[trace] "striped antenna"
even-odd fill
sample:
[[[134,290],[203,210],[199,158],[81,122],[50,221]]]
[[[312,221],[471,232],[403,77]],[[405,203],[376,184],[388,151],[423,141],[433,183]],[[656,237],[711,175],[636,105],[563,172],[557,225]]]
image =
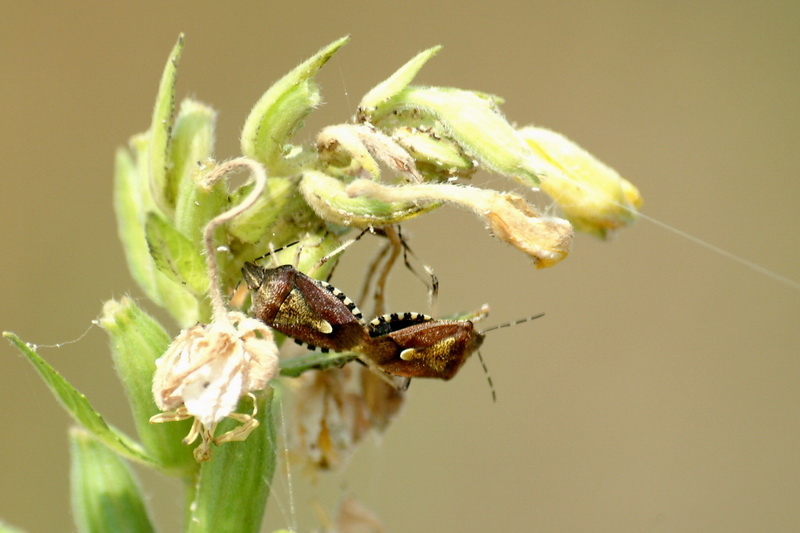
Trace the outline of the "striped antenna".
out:
[[[343,243],[338,247],[319,260],[316,265],[312,269],[312,271],[315,271],[324,265],[329,260],[343,252],[347,248],[354,243],[359,240],[368,232],[372,231],[372,227],[370,226],[360,232],[357,236]]]
[[[253,260],[252,263],[257,263],[263,259],[269,256],[274,256],[275,253],[296,245],[301,241],[294,241],[274,250],[270,243],[270,252],[267,253]]]
[[[528,322],[535,319],[541,318],[545,313],[539,313],[541,314],[534,315],[511,322],[500,324],[487,329],[481,332],[481,334],[485,334],[491,331],[499,329],[513,326]],[[496,393],[493,382],[481,353],[478,351],[477,353],[485,374],[492,393],[492,399],[496,404]]]
[[[491,327],[481,332],[483,335],[491,331],[499,329],[513,326],[517,325],[543,317],[544,313],[539,314],[535,315],[524,318],[511,322],[505,323]]]
[[[481,353],[478,350],[477,354],[482,366],[487,379],[488,384],[489,384],[492,396],[493,403],[496,403],[496,391],[493,382]]]

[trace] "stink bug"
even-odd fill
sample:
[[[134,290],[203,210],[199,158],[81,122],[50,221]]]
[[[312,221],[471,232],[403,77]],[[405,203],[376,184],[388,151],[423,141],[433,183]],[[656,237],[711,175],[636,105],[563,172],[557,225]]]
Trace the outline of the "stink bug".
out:
[[[472,353],[477,351],[482,344],[486,333],[493,330],[525,322],[543,316],[542,314],[495,326],[484,331],[478,331],[472,322],[483,318],[488,312],[488,305],[484,307],[470,319],[434,319],[427,315],[412,313],[382,315],[372,320],[367,327],[372,340],[363,353],[379,368],[388,373],[409,378],[424,377],[448,380],[454,376]]]
[[[241,272],[252,295],[251,314],[272,328],[292,338],[299,344],[305,344],[311,349],[319,348],[322,352],[354,350],[370,340],[360,311],[354,303],[339,290],[325,282],[312,279],[290,265],[269,268],[246,262]]]
[[[469,356],[479,348],[484,339],[484,335],[476,329],[471,320],[436,320],[427,315],[415,313],[381,315],[376,318],[367,326],[372,342],[364,349],[364,354],[383,371],[395,375],[409,378],[422,377],[450,380],[454,376]]]

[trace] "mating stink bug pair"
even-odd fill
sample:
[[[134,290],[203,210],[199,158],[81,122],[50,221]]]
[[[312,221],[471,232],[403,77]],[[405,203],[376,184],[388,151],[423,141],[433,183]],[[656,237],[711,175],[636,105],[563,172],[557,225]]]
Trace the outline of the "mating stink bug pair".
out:
[[[242,270],[245,281],[252,294],[252,314],[272,328],[313,349],[317,348],[324,352],[355,352],[367,364],[389,374],[409,378],[423,377],[449,380],[454,376],[469,356],[479,348],[486,332],[478,332],[471,320],[437,320],[427,315],[412,313],[381,315],[366,325],[356,305],[339,290],[327,283],[310,278],[289,265],[269,268],[246,262]]]

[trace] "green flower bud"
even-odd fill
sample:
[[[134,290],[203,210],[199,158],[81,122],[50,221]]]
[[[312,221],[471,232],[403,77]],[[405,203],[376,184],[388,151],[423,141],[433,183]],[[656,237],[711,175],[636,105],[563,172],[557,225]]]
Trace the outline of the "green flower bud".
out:
[[[183,325],[194,323],[199,319],[201,310],[196,299],[181,285],[172,280],[157,267],[151,255],[145,233],[145,225],[148,213],[157,211],[146,176],[148,138],[142,134],[131,139],[132,153],[118,149],[115,170],[114,201],[119,237],[122,242],[129,268],[135,280],[150,299],[156,304],[166,308],[177,321]]]
[[[154,200],[157,206],[166,213],[172,213],[175,207],[177,184],[168,182],[168,178],[176,176],[169,176],[167,171],[170,148],[170,139],[173,122],[175,103],[175,86],[177,78],[177,69],[184,43],[184,36],[181,34],[170,55],[163,71],[152,116],[151,126],[148,133],[149,142],[148,159],[148,181],[152,191]]]
[[[148,452],[155,457],[165,469],[174,473],[186,473],[196,468],[191,453],[180,441],[189,430],[189,423],[154,427],[148,420],[160,411],[154,402],[151,390],[153,377],[156,370],[156,361],[167,349],[171,339],[157,322],[138,307],[134,301],[128,298],[124,298],[119,301],[112,300],[105,303],[99,323],[109,335],[115,368],[127,395],[139,436]]]
[[[475,159],[489,170],[512,178],[527,186],[538,186],[540,176],[545,176],[545,168],[539,165],[531,150],[514,129],[498,111],[495,98],[481,93],[452,88],[428,87],[412,87],[405,89],[366,118],[381,128],[381,119],[390,111],[406,109],[416,110],[425,115],[429,115],[441,123],[448,136],[452,138],[469,157]]]
[[[321,160],[329,163],[329,167],[337,161],[350,167],[339,171],[342,173],[352,175],[365,175],[377,180],[381,174],[380,167],[375,157],[396,173],[407,175],[410,181],[423,181],[422,176],[418,173],[414,160],[409,153],[393,140],[370,125],[356,124],[341,124],[324,128],[317,136],[317,145]]]
[[[0,532],[5,533],[26,533],[25,531],[19,528],[10,525],[1,519],[0,520]],[[292,532],[287,532],[290,533]]]
[[[368,197],[352,197],[345,193],[345,184],[339,180],[316,171],[308,171],[303,173],[300,189],[307,202],[322,219],[341,226],[366,228],[373,225],[380,226],[398,223],[439,207],[442,202],[430,201],[412,201],[388,202]]]
[[[610,236],[618,229],[635,221],[637,214],[636,209],[642,205],[642,199],[637,188],[591,154],[561,134],[543,128],[527,127],[520,130],[520,134],[539,157],[552,168],[542,180],[540,188],[554,199],[577,229],[605,239]]]
[[[71,468],[71,489],[72,511],[78,530],[82,532],[131,531],[146,533],[155,531],[147,510],[143,496],[133,473],[127,464],[117,455],[86,431],[78,428],[72,428],[70,432]]]
[[[158,304],[162,303],[155,279],[155,270],[144,234],[144,214],[148,206],[143,205],[148,201],[142,194],[142,183],[135,159],[127,150],[120,148],[116,152],[115,166],[114,205],[117,218],[118,234],[123,246],[129,269],[134,279],[149,298]]]
[[[443,134],[437,133],[435,127],[400,127],[391,131],[392,138],[412,155],[420,172],[431,179],[437,181],[442,181],[454,177],[466,177],[472,174],[476,169],[474,161],[466,156],[456,142]]]
[[[237,258],[248,261],[270,252],[270,246],[280,247],[296,239],[298,234],[304,231],[316,231],[324,225],[298,191],[298,178],[272,177],[267,180],[265,191],[252,206],[227,224],[226,230],[231,239],[231,246]],[[223,265],[222,276],[225,283],[240,278],[241,261]],[[236,206],[252,191],[252,185],[244,185],[231,194],[231,203]]]
[[[241,136],[241,146],[242,154],[263,163],[273,175],[290,174],[292,169],[284,169],[281,159],[285,151],[285,145],[298,128],[302,126],[302,121],[322,101],[314,77],[319,70],[350,38],[345,37],[335,41],[298,66],[269,88],[253,108],[246,120]]]
[[[363,97],[359,105],[359,121],[363,122],[365,118],[380,112],[377,109],[388,102],[409,85],[423,65],[441,50],[442,46],[436,46],[421,52],[404,65],[388,78],[377,85],[367,93]]]
[[[174,223],[176,228],[191,241],[197,243],[201,241],[203,228],[208,221],[227,207],[227,191],[222,183],[206,183],[202,178],[210,168],[214,167],[213,161],[214,129],[216,114],[210,107],[189,98],[182,102],[173,132],[170,153],[169,183],[177,189],[173,192],[177,198],[175,210]]]

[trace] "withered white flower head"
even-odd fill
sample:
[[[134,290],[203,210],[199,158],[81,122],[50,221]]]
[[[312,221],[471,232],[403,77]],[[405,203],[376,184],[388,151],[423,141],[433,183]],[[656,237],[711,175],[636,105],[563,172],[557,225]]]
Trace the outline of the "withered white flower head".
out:
[[[263,169],[259,164],[244,157],[219,165],[212,178],[216,179],[237,167],[245,166],[253,171],[256,183],[249,196],[240,204],[210,221],[204,231],[207,265],[210,283],[209,294],[214,312],[213,320],[208,325],[200,324],[182,331],[163,355],[157,360],[152,390],[156,405],[164,412],[151,417],[150,423],[195,419],[192,428],[183,442],[188,445],[201,436],[201,445],[193,452],[198,461],[210,460],[210,445],[245,439],[259,424],[256,418],[256,400],[252,393],[264,389],[278,372],[278,349],[274,341],[272,331],[262,322],[241,313],[227,310],[219,283],[213,238],[216,228],[239,214],[253,204],[263,190],[266,178]],[[239,421],[241,425],[219,436],[214,436],[216,425],[226,417]],[[252,414],[234,413],[241,396],[252,396],[254,405]]]
[[[276,375],[278,367],[278,352],[270,329],[262,322],[238,312],[229,312],[228,321],[215,321],[208,325],[198,325],[182,331],[163,356],[156,361],[157,368],[153,383],[153,393],[156,404],[163,411],[173,410],[184,404],[189,415],[196,418],[205,426],[210,426],[228,416],[235,408],[240,398],[250,392],[264,389],[269,381]]]
[[[199,461],[209,458],[209,446],[212,441],[217,444],[234,440],[244,440],[258,424],[253,415],[234,413],[240,398],[253,392],[263,390],[278,371],[278,351],[271,330],[261,322],[238,312],[229,312],[226,320],[216,320],[208,325],[197,325],[182,331],[161,358],[156,361],[157,368],[153,382],[153,393],[156,404],[164,412],[151,418],[151,422],[164,422],[195,418],[195,423],[183,443],[190,444],[201,434],[202,442],[195,454]],[[239,421],[242,425],[214,439],[215,426],[227,416]]]

